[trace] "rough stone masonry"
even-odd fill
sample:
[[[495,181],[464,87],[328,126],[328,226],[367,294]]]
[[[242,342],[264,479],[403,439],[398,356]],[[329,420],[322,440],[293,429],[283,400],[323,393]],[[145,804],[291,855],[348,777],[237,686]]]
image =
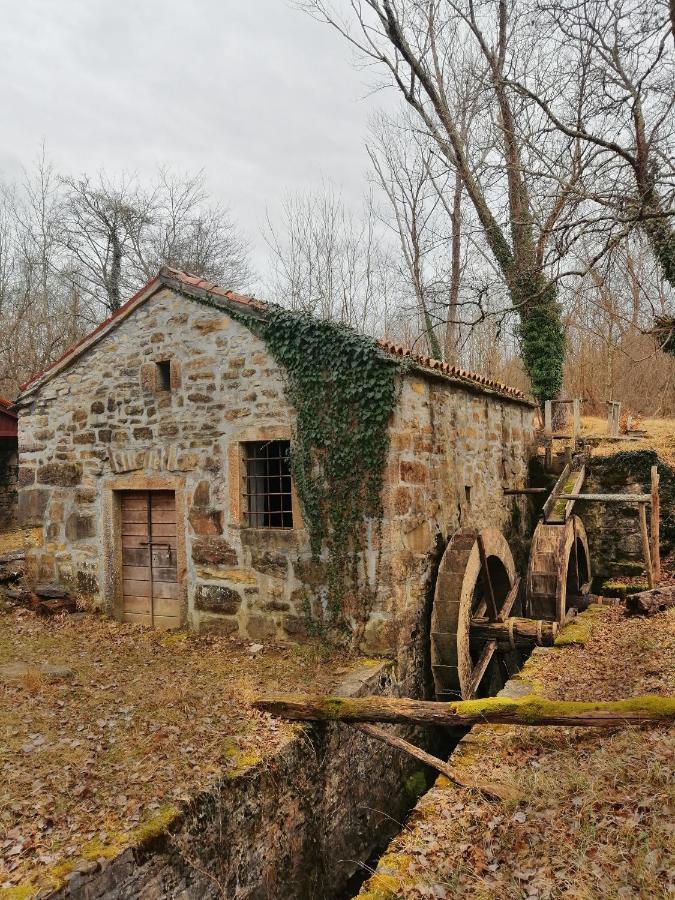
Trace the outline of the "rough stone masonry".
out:
[[[261,340],[227,312],[248,301],[185,274],[166,269],[116,315],[48,371],[27,385],[17,402],[19,414],[19,513],[21,524],[42,527],[42,544],[30,552],[29,575],[34,580],[60,582],[91,598],[107,614],[123,616],[118,503],[127,490],[174,492],[177,522],[177,573],[183,622],[191,628],[241,634],[255,640],[278,638],[300,640],[308,633],[309,611],[325,592],[326,564],[312,559],[297,497],[293,489],[293,528],[248,527],[242,451],[248,443],[291,439],[295,413],[285,399],[283,374]],[[526,511],[522,501],[503,497],[502,488],[524,486],[533,440],[533,406],[515,392],[437,371],[421,363],[400,376],[400,397],[390,425],[391,445],[384,478],[384,512],[379,585],[362,644],[366,652],[407,653],[423,639],[426,593],[439,552],[458,526],[493,526],[508,530]],[[370,548],[367,569],[374,570],[376,549]]]

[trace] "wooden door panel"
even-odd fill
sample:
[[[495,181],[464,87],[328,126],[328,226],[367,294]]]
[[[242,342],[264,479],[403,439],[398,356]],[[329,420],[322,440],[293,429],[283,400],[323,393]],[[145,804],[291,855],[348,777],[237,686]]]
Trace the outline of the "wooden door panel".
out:
[[[122,545],[122,561],[124,566],[144,566],[148,567],[150,564],[150,551],[149,547],[141,547],[135,548]],[[154,553],[153,555],[153,565],[154,563]]]
[[[153,581],[152,586],[152,596],[156,599],[163,598],[178,599],[179,595],[179,585],[175,582],[165,582]]]
[[[181,610],[176,558],[177,544],[175,494],[171,492],[147,492],[128,492],[121,497],[121,526],[123,577],[123,620],[151,624],[162,629],[179,627]]]

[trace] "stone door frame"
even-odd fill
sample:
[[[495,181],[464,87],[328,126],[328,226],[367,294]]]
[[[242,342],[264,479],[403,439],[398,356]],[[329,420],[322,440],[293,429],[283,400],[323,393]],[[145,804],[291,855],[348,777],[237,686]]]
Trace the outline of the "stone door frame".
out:
[[[121,622],[123,604],[122,581],[121,494],[129,490],[152,491],[173,491],[175,495],[176,514],[177,566],[177,579],[180,586],[180,626],[184,626],[188,620],[186,534],[186,486],[184,477],[169,475],[150,475],[137,473],[105,479],[102,486],[102,573],[101,596],[103,611]]]

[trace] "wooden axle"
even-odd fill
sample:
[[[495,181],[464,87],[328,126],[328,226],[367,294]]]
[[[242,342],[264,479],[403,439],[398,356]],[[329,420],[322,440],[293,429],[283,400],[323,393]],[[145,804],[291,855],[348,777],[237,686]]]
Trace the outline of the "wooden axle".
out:
[[[553,646],[558,630],[558,622],[515,617],[511,617],[502,622],[491,622],[487,618],[477,619],[472,619],[470,634],[472,639],[484,641],[494,640],[501,649],[531,648],[535,646]]]
[[[528,487],[530,488],[508,489],[503,489],[503,494],[511,496],[514,495],[527,495],[546,494],[550,492],[547,488],[539,487]]]

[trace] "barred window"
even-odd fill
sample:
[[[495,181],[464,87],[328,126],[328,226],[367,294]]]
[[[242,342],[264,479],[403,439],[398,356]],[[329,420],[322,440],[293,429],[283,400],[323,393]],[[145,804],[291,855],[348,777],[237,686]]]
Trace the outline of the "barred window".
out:
[[[289,456],[290,450],[290,441],[277,440],[276,441],[244,442],[245,476],[245,507],[248,526],[260,528],[293,528],[291,481]]]

